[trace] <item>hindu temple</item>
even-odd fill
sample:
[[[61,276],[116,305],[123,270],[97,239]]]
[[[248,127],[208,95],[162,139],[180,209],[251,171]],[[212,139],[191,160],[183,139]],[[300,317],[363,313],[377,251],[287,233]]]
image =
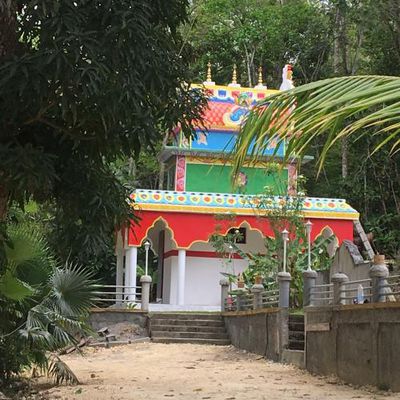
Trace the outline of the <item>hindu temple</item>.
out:
[[[219,280],[226,267],[209,241],[217,226],[222,235],[227,233],[233,228],[241,230],[242,239],[239,245],[243,252],[265,253],[264,237],[273,235],[268,218],[261,218],[256,205],[257,197],[267,186],[273,189],[277,181],[283,182],[289,196],[295,192],[300,161],[295,158],[284,162],[285,146],[273,140],[257,162],[246,161],[236,178],[236,184],[232,190],[231,167],[230,155],[244,118],[254,104],[277,91],[263,85],[261,71],[258,84],[254,87],[243,87],[237,83],[235,70],[230,85],[219,85],[212,81],[210,65],[206,81],[192,87],[205,89],[209,102],[204,112],[203,125],[197,128],[194,136],[188,140],[177,128],[171,136],[171,142],[162,149],[160,156],[166,167],[166,190],[149,190],[145,188],[136,190],[131,197],[140,221],[131,223],[129,229],[121,233],[117,242],[117,285],[135,286],[136,280],[138,248],[148,242],[158,259],[157,274],[157,295],[154,301],[161,304],[175,305],[179,309],[199,309],[220,306],[220,293]],[[311,240],[321,235],[335,235],[337,247],[346,239],[353,240],[353,222],[358,220],[359,214],[343,199],[307,197],[303,204],[304,219],[312,222]],[[290,66],[285,66],[280,90],[291,89],[292,85]],[[247,266],[247,262],[237,254],[233,254],[234,273],[241,273]],[[268,167],[272,163],[280,163],[281,167],[272,172]],[[232,216],[225,221],[220,215]],[[308,162],[306,156],[301,162]]]

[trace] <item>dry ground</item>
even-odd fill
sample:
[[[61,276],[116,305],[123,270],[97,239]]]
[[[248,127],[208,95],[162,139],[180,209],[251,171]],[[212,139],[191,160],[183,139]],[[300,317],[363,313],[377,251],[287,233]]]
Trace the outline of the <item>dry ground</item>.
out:
[[[293,366],[269,362],[255,355],[246,353],[229,346],[225,347],[182,344],[165,344],[143,343],[107,349],[86,349],[84,355],[72,354],[63,358],[77,375],[82,384],[78,386],[64,386],[48,390],[49,399],[112,400],[176,399],[195,400],[199,399],[230,400],[264,399],[271,400],[307,399],[313,400],[382,399],[400,399],[399,395],[364,389],[356,389],[349,386],[340,384],[333,378],[315,377]]]

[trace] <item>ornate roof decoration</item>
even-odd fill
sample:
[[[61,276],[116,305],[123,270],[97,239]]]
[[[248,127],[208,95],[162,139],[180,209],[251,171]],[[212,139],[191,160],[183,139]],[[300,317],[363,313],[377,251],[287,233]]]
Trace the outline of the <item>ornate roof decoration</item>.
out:
[[[137,206],[143,210],[148,210],[163,211],[185,213],[204,213],[208,214],[229,213],[233,213],[239,215],[258,215],[260,211],[256,208],[260,201],[260,197],[255,195],[247,195],[220,193],[183,192],[169,191],[145,190],[136,190],[131,196],[131,198]],[[357,220],[360,214],[342,199],[321,198],[307,197],[304,201],[303,208],[304,218],[311,218],[342,219],[349,220]],[[280,207],[283,202],[291,202],[290,197],[275,196],[269,207],[272,210]],[[268,213],[268,208],[264,208],[262,211]]]

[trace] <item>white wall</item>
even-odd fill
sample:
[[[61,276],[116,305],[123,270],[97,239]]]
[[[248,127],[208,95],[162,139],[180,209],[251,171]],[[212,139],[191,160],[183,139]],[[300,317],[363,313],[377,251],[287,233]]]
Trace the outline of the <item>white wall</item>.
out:
[[[227,268],[221,264],[221,260],[216,258],[186,257],[186,263],[185,286],[185,305],[220,305],[220,287],[219,282],[222,277],[221,272],[227,272]],[[235,260],[233,261],[235,273],[237,274],[243,271],[247,266],[247,262],[243,260]]]
[[[226,272],[233,273],[237,275],[247,268],[248,264],[247,260],[237,259],[233,259],[230,263],[225,259],[206,257],[195,257],[187,255],[186,260],[185,285],[185,292],[184,305],[212,305],[216,306],[220,305],[220,287],[219,282],[222,277],[221,272]],[[178,256],[172,256],[164,260],[164,272],[163,303],[177,304]],[[258,231],[252,231],[247,228],[247,244],[242,244],[238,246],[245,252],[265,253],[263,238]],[[215,253],[215,249],[208,243],[199,242],[193,244],[189,251],[202,251]],[[166,240],[165,252],[173,248],[170,241]]]

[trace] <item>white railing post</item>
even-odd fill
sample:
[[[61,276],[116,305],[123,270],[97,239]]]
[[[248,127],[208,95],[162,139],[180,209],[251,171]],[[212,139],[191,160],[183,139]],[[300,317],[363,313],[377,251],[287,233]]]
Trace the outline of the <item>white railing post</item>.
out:
[[[219,283],[221,287],[221,311],[226,311],[227,309],[226,304],[228,300],[229,282],[230,281],[226,278],[222,278],[219,282]]]
[[[385,255],[375,255],[372,267],[370,269],[369,274],[371,278],[371,282],[372,294],[371,298],[372,302],[385,302],[386,298],[385,294],[386,290],[382,285],[384,285],[389,275],[389,271],[385,263]]]
[[[342,295],[342,291],[344,288],[343,283],[348,282],[349,280],[348,276],[342,273],[335,273],[334,275],[333,273],[331,280],[333,284],[333,304],[336,305],[345,304],[345,300],[341,299]]]
[[[315,287],[316,283],[317,276],[317,272],[310,269],[310,270],[303,271],[303,307],[312,306],[313,304],[313,288]]]
[[[264,286],[261,284],[254,284],[251,288],[251,292],[253,295],[253,309],[257,309],[262,308],[262,294],[264,290]]]
[[[151,277],[147,275],[143,275],[140,279],[141,285],[141,310],[146,312],[149,311],[150,293],[150,287],[152,282],[152,278]]]
[[[282,308],[289,308],[289,304],[290,286],[291,276],[289,272],[286,272],[282,271],[278,273],[279,293],[279,307]]]

